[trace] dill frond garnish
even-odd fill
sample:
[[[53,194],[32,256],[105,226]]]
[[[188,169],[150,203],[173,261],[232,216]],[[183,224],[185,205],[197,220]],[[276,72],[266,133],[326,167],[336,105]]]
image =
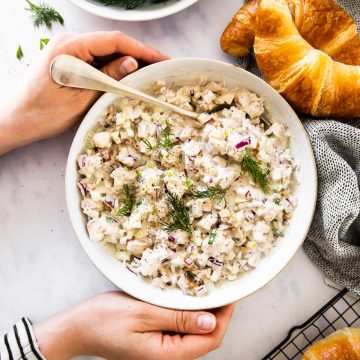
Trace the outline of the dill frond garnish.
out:
[[[161,222],[164,226],[164,230],[167,231],[183,230],[192,235],[192,229],[190,221],[190,216],[188,211],[185,205],[181,199],[175,194],[168,192],[166,200],[168,207],[170,216],[172,220],[172,223]]]
[[[277,237],[283,237],[284,235],[285,234],[281,231],[275,228],[273,228],[272,231],[274,236]]]
[[[58,22],[62,25],[64,24],[64,20],[62,16],[52,7],[47,4],[43,3],[36,5],[30,1],[26,0],[30,7],[25,10],[31,11],[32,15],[33,25],[37,27],[44,25],[51,30],[53,22]]]
[[[96,0],[99,2],[105,5],[105,6],[116,5],[122,6],[126,9],[128,10],[138,8],[144,5],[147,1],[148,0]],[[148,2],[153,3],[164,3],[168,0],[151,0]]]
[[[211,232],[210,237],[208,243],[210,245],[212,245],[214,243],[217,233],[217,229],[215,229]]]
[[[16,54],[16,56],[18,60],[21,60],[23,57],[24,56],[23,53],[21,46],[19,44]]]
[[[131,213],[134,203],[132,193],[131,195],[129,187],[128,185],[124,185],[124,189],[125,197],[123,206],[116,211],[115,216],[129,216]]]
[[[228,189],[229,188],[223,189],[219,186],[207,186],[206,189],[202,190],[198,190],[193,193],[193,197],[197,199],[199,199],[208,198],[212,200],[217,199],[219,203],[223,200],[225,196]]]
[[[270,168],[262,169],[261,162],[257,160],[247,150],[245,155],[241,161],[240,164],[242,170],[249,173],[253,181],[259,185],[261,189],[264,193],[269,193],[269,180]]]
[[[149,140],[145,139],[140,140],[144,143],[147,148],[147,149],[151,150],[153,149],[153,145],[151,144]]]
[[[166,126],[162,131],[160,135],[161,139],[160,140],[160,146],[168,152],[169,152],[172,146],[171,136],[172,134],[171,129],[172,131],[171,125],[167,120],[166,122]]]

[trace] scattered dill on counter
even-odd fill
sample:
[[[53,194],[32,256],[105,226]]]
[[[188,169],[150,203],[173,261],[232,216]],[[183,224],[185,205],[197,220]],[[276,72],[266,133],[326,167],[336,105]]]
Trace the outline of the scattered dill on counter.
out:
[[[17,59],[20,60],[22,59],[24,55],[22,49],[20,45],[19,44],[16,54]]]
[[[57,10],[45,3],[41,3],[37,5],[28,0],[26,0],[30,7],[25,9],[32,13],[33,26],[38,27],[44,25],[51,30],[53,22],[58,22],[62,25],[64,24],[64,20]]]
[[[50,39],[46,38],[41,38],[40,41],[40,50],[44,50],[43,49],[48,43]]]

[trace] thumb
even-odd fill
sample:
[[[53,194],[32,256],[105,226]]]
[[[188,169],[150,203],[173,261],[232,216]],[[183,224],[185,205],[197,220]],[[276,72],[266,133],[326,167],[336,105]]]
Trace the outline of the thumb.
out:
[[[129,56],[125,56],[120,58],[119,58],[111,62],[102,68],[101,71],[108,75],[109,76],[117,80],[119,80],[130,73],[138,69],[138,64],[137,62],[133,57]]]
[[[153,321],[150,321],[150,325],[151,329],[147,329],[147,331],[166,331],[190,334],[204,334],[212,332],[216,326],[216,317],[210,313],[201,311],[201,312],[184,311],[172,310],[160,308],[155,308],[151,313],[151,317]]]

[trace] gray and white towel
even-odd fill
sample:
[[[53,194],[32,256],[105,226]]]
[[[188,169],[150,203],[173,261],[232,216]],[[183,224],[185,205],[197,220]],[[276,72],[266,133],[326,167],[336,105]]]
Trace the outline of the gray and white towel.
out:
[[[331,279],[360,296],[360,184],[360,119],[349,121],[339,121],[328,119],[310,119],[302,116],[303,123],[308,133],[313,149],[317,165],[319,182],[317,206],[311,227],[304,245],[306,251],[310,257],[324,272]],[[349,13],[360,28],[360,2],[356,0],[337,0],[338,4]],[[238,59],[237,64],[247,70],[261,77],[260,73],[253,55]]]

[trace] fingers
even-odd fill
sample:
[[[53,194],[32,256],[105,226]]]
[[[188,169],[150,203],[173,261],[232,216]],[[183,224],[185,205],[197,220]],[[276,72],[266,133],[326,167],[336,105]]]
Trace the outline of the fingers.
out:
[[[101,31],[92,33],[82,34],[74,37],[70,43],[75,50],[80,48],[86,53],[85,56],[93,58],[99,56],[104,56],[116,53],[127,55],[143,60],[149,63],[157,62],[169,59],[169,57],[137,40],[118,31]]]
[[[138,69],[138,64],[136,60],[130,56],[126,56],[117,59],[111,62],[102,68],[101,71],[103,72],[109,76],[117,80],[119,80],[129,74]]]
[[[234,310],[234,304],[231,304],[217,310],[215,314],[217,320],[217,324],[215,329],[212,333],[200,335],[186,335],[182,337],[171,338],[171,336],[164,336],[163,341],[164,350],[170,354],[174,352],[174,345],[182,359],[192,359],[197,358],[219,347],[223,339],[227,327]]]
[[[147,317],[146,331],[160,331],[193,334],[205,334],[214,330],[216,326],[216,317],[210,313],[202,311],[195,312],[189,311],[183,311],[173,310],[156,307],[153,307],[149,313],[151,317]]]

